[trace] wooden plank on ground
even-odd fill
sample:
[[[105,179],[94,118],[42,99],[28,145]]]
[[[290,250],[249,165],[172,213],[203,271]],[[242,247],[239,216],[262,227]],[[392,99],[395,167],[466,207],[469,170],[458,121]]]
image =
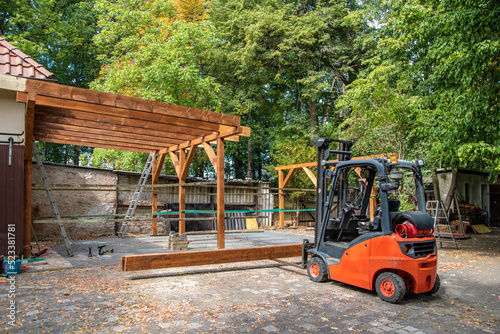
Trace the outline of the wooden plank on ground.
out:
[[[141,255],[123,256],[121,259],[122,271],[131,271],[155,269],[181,267],[218,264],[225,263],[266,260],[302,256],[302,244],[287,244],[285,245],[261,246],[255,247],[235,248],[198,251],[189,251],[169,253],[149,254]]]
[[[493,232],[490,229],[483,224],[478,224],[476,225],[471,225],[471,227],[475,233],[482,234],[489,233]]]

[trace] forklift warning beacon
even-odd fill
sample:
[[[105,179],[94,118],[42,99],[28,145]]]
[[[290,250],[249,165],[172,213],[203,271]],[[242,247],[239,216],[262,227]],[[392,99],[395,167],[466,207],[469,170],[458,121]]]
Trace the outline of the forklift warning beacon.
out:
[[[413,162],[394,159],[375,158],[350,160],[353,153],[349,151],[354,142],[341,141],[321,138],[316,140],[318,151],[318,158],[315,243],[304,240],[303,251],[303,263],[307,263],[307,273],[313,282],[322,282],[330,279],[370,290],[375,290],[382,300],[392,303],[401,301],[407,292],[419,294],[435,294],[441,285],[437,272],[437,249],[433,231],[433,219],[426,211],[421,169],[424,165],[422,158]],[[416,211],[400,211],[400,201],[394,197],[402,192],[403,187],[414,190],[414,200],[417,204]],[[341,150],[330,150],[329,145],[332,141],[339,142]],[[369,210],[370,198],[376,198],[378,203]],[[331,153],[339,156],[339,161],[329,161]],[[308,253],[312,257],[307,261]]]

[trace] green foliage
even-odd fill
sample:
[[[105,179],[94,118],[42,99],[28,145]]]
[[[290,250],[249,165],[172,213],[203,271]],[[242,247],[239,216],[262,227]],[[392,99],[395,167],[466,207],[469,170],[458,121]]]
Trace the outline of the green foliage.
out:
[[[261,170],[266,165],[280,165],[279,160],[287,163],[309,161],[309,154],[303,154],[311,138],[324,134],[326,124],[339,124],[334,108],[334,102],[343,91],[346,84],[354,80],[361,66],[361,61],[371,46],[368,36],[369,28],[360,12],[354,11],[355,7],[332,1],[312,1],[298,3],[294,1],[255,1],[217,0],[211,2],[210,13],[217,40],[216,48],[207,53],[206,71],[220,82],[224,104],[220,111],[242,115],[244,124],[252,127],[251,149],[253,157],[257,157],[258,163],[250,162]],[[279,156],[283,152],[297,152],[291,160]]]
[[[41,142],[36,142],[42,161],[48,161],[56,163],[64,164],[81,165],[89,165],[89,160],[93,150],[93,148],[70,145],[55,144],[51,143]]]
[[[92,157],[92,166],[95,167],[111,169],[115,170],[138,171],[142,171],[143,167],[146,162],[148,154],[135,152],[95,148]]]
[[[425,158],[430,167],[464,167],[493,170],[500,175],[500,113],[499,26],[500,8],[494,0],[377,0],[340,2],[327,0],[298,1],[254,0],[174,0],[168,1],[146,0],[13,0],[0,2],[0,33],[10,42],[52,71],[61,83],[95,89],[153,100],[240,115],[243,125],[252,127],[252,136],[226,145],[227,176],[241,178],[272,179],[276,177],[273,166],[316,161],[315,147],[308,146],[310,139],[319,136],[340,137],[357,141],[354,147],[356,155],[397,153],[401,159]],[[58,162],[82,161],[97,166],[141,171],[146,154],[99,150],[90,158],[88,149],[44,143],[41,148],[46,159]],[[203,151],[199,149],[190,170],[190,176],[213,176],[214,172]],[[311,183],[302,171],[290,181],[292,187],[306,187]],[[171,164],[166,161],[167,172],[173,174]]]
[[[400,70],[394,65],[379,65],[365,77],[354,81],[336,106],[342,109],[351,109],[350,117],[342,124],[345,138],[356,141],[356,154],[361,155],[388,154],[397,153],[401,159],[407,158],[407,148],[412,140],[412,127],[418,108],[418,97],[411,96],[411,84],[401,76]]]
[[[0,3],[0,34],[10,42],[54,74],[59,83],[86,88],[89,84],[98,74],[99,64],[95,56],[95,51],[92,40],[97,31],[97,15],[93,8],[94,0],[37,0],[31,1],[14,0]]]
[[[62,84],[87,88],[89,83],[96,78],[99,68],[99,63],[95,57],[92,38],[97,31],[97,15],[93,8],[93,0],[36,0],[32,1],[14,0],[0,2],[0,34],[20,50],[31,57],[54,74],[57,81]],[[80,164],[80,159],[85,164],[92,149],[87,147],[46,143],[38,143],[43,160],[59,163],[69,163]]]
[[[216,110],[220,104],[218,93],[219,87],[210,76],[202,75],[200,60],[202,52],[213,47],[213,38],[209,24],[205,22],[191,22],[175,19],[175,11],[172,3],[152,1],[110,1],[98,0],[96,5],[101,13],[99,23],[101,30],[94,40],[100,48],[100,58],[104,65],[99,79],[92,84],[93,89],[185,106]]]
[[[472,168],[499,170],[500,133],[498,129],[500,114],[498,101],[500,76],[498,61],[500,53],[498,18],[500,14],[500,9],[493,0],[483,1],[449,0],[445,1],[423,0],[381,2],[380,8],[388,11],[382,14],[384,27],[380,32],[377,54],[368,62],[370,70],[350,86],[349,91],[338,105],[339,109],[351,107],[351,117],[343,124],[347,127],[346,136],[358,139],[357,149],[364,153],[373,148],[390,150],[412,156],[419,155],[427,159],[434,166],[466,166]],[[386,123],[387,127],[377,126]]]

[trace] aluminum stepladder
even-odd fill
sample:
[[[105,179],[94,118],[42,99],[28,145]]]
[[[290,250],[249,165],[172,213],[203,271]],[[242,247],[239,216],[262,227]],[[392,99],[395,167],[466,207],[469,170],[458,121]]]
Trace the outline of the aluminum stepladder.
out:
[[[458,246],[447,214],[445,210],[442,202],[437,200],[427,201],[426,208],[427,212],[433,217],[434,225],[434,235],[438,237],[438,240],[442,249],[443,247],[442,242],[453,242],[457,250]],[[442,240],[445,238],[440,234],[445,233],[439,230],[440,227],[448,229],[452,240]]]
[[[131,200],[128,208],[123,222],[118,233],[118,237],[124,238],[127,232],[128,228],[136,210],[138,203],[140,197],[143,191],[144,187],[147,182],[150,172],[151,172],[153,163],[156,155],[155,151],[151,151],[148,157],[140,178],[137,186]]]
[[[51,189],[49,185],[50,183],[47,177],[47,175],[40,156],[38,148],[34,140],[33,142],[33,152],[35,155],[36,162],[40,169],[41,174],[53,211],[56,217],[56,220],[61,221],[61,216]],[[69,256],[73,256],[74,252],[72,247],[70,243],[72,241],[68,237],[65,230],[64,224],[58,221],[59,228],[66,247],[67,252]]]

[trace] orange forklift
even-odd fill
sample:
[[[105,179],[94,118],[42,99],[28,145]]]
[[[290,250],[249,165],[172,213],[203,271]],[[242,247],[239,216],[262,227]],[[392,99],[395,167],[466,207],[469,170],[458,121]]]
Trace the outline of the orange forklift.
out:
[[[433,231],[434,226],[432,217],[426,213],[424,191],[421,169],[425,162],[421,159],[412,162],[403,160],[379,158],[371,159],[351,159],[353,142],[320,138],[315,141],[318,151],[315,243],[304,240],[303,251],[303,263],[311,280],[317,282],[333,280],[370,290],[375,290],[380,298],[387,302],[396,303],[402,300],[406,293],[435,294],[441,285],[437,272],[437,249]],[[414,210],[400,211],[401,202],[396,198],[403,187],[414,190],[413,198],[416,203]],[[378,205],[372,205],[373,214],[369,215],[370,198],[376,198]],[[339,150],[331,150],[329,146],[334,141],[339,143]],[[340,158],[336,161],[328,161],[333,153]]]

